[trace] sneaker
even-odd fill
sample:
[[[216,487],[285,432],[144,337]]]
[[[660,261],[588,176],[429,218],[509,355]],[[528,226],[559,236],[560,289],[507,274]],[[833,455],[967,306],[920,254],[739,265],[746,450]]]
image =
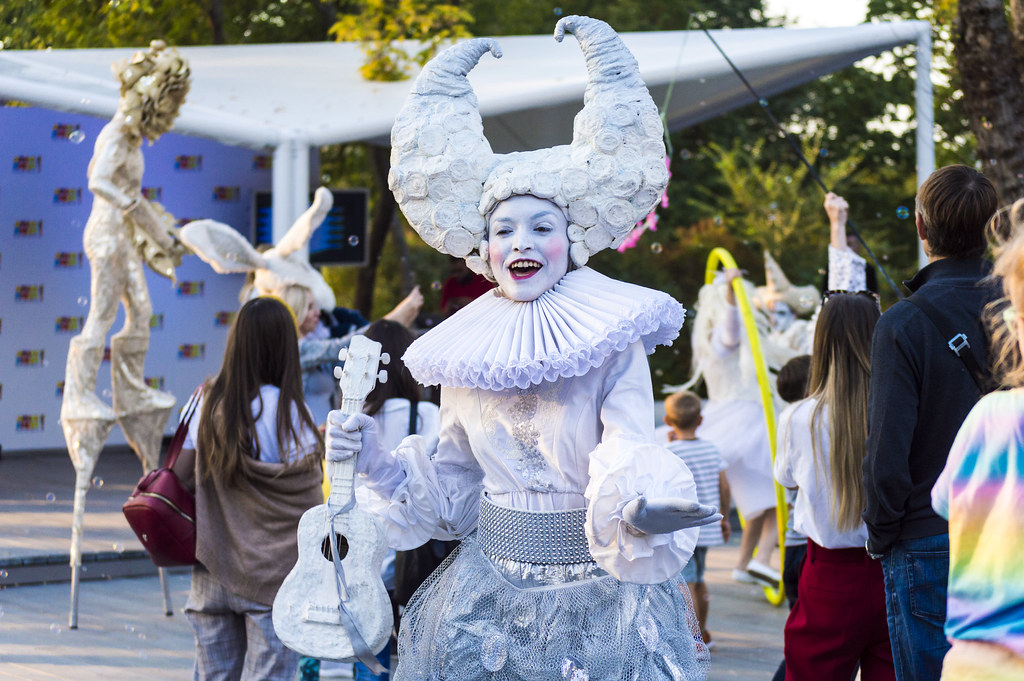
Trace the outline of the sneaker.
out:
[[[780,574],[769,566],[762,563],[756,560],[752,560],[747,564],[746,573],[758,583],[773,589],[777,589],[781,578]]]
[[[748,584],[758,584],[759,582],[745,570],[737,569],[732,570],[732,577],[733,581]]]

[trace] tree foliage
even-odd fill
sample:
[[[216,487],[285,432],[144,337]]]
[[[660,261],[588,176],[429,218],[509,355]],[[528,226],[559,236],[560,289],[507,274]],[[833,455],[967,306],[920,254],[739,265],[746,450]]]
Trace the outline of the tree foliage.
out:
[[[394,81],[409,78],[413,64],[422,66],[431,59],[444,42],[470,35],[465,24],[472,18],[466,10],[454,4],[431,2],[426,0],[363,0],[359,13],[344,14],[331,28],[330,33],[339,41],[358,41],[363,45],[367,59],[359,71],[365,79],[379,81]]]

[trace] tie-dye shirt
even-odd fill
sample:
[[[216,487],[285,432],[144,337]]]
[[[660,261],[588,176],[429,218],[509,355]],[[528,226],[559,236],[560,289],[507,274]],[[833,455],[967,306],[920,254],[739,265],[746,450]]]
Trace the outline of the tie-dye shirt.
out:
[[[992,393],[977,403],[964,422],[953,444],[945,468],[932,489],[932,504],[937,513],[949,520],[950,568],[945,634],[950,639],[987,641],[1005,646],[1024,656],[1024,388],[1011,391]]]

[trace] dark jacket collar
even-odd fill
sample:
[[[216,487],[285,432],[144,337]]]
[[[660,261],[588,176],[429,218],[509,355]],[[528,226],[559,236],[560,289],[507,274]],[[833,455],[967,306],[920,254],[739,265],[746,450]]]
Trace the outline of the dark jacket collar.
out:
[[[944,258],[928,264],[917,272],[914,277],[903,282],[903,285],[913,293],[926,284],[935,281],[950,283],[960,280],[967,282],[975,282],[991,274],[992,263],[981,257],[975,258],[962,259]]]

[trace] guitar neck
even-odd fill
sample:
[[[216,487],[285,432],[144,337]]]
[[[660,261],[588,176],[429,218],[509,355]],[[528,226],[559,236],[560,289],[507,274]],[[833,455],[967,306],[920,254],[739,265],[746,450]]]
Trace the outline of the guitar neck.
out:
[[[338,508],[347,505],[352,499],[354,492],[354,483],[356,456],[334,463],[331,476],[331,489],[329,497],[329,502],[332,507]],[[364,402],[360,399],[343,399],[340,411],[345,417],[362,412]]]

